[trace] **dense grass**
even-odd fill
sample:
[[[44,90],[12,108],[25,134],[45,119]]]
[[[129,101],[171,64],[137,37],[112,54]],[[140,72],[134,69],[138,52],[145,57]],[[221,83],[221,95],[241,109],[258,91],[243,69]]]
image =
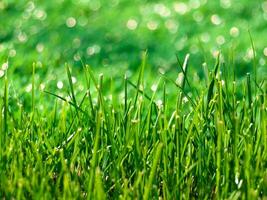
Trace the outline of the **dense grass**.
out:
[[[167,0],[163,1],[151,0],[48,0],[44,1],[14,0],[0,0],[0,190],[1,199],[203,199],[267,199],[267,98],[266,69],[267,47],[264,39],[266,34],[267,8],[267,0],[242,0],[238,1],[224,0],[193,0],[183,1]],[[142,50],[147,50],[148,56],[141,54]]]
[[[266,43],[262,39],[266,37],[267,5],[266,0],[241,0],[237,1],[227,0],[165,0],[164,2],[156,0],[59,0],[34,1],[24,0],[1,0],[0,5],[0,62],[5,62],[8,56],[13,67],[19,72],[24,71],[30,71],[32,62],[38,60],[37,64],[48,70],[52,66],[61,72],[65,62],[80,66],[80,56],[89,64],[95,66],[135,68],[140,60],[140,52],[147,49],[149,53],[148,63],[156,67],[172,68],[176,65],[175,53],[185,56],[187,52],[193,55],[190,62],[194,64],[196,70],[200,62],[212,62],[209,58],[218,51],[223,51],[226,55],[231,48],[235,48],[236,60],[239,64],[240,72],[245,71],[252,59],[248,30],[250,28],[255,42],[260,65],[262,69],[266,63],[267,49]]]
[[[177,80],[162,72],[156,76],[147,68],[145,55],[138,73],[131,77],[127,76],[113,79],[105,73],[98,76],[88,65],[84,65],[83,74],[77,76],[87,90],[80,90],[73,76],[75,69],[66,65],[66,79],[68,83],[68,89],[62,91],[47,87],[40,90],[40,81],[35,71],[35,63],[32,69],[31,87],[27,89],[28,94],[23,101],[16,91],[22,89],[12,83],[14,74],[7,72],[1,81],[0,123],[1,127],[0,168],[0,197],[8,199],[49,199],[54,198],[71,199],[75,198],[102,199],[136,199],[157,199],[161,197],[165,199],[254,199],[267,197],[267,126],[266,122],[267,108],[266,77],[259,75],[255,81],[255,74],[247,74],[246,79],[236,79],[236,67],[217,58],[212,71],[205,71],[206,79],[196,83],[188,74],[188,56],[179,65],[179,74]]]

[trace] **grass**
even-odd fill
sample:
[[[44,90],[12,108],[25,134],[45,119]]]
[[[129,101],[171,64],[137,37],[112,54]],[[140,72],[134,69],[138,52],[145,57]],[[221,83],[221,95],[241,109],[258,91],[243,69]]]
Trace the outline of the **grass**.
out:
[[[100,0],[28,1],[0,0],[0,117],[0,198],[5,199],[198,199],[267,199],[267,193],[267,121],[267,100],[266,67],[267,49],[264,39],[266,34],[267,4],[265,0],[250,1],[246,0],[235,1],[225,0],[212,1],[202,0],[177,1],[167,0],[163,2],[148,0],[114,0],[108,1]]]
[[[212,70],[206,72],[206,79],[195,83],[190,75],[189,56],[178,62],[179,74],[177,80],[167,74],[160,73],[156,76],[146,63],[146,55],[144,53],[138,74],[113,77],[107,72],[99,75],[88,65],[84,65],[83,74],[79,73],[77,80],[82,80],[79,84],[74,80],[75,68],[66,64],[66,81],[62,90],[49,87],[39,89],[42,83],[38,74],[42,71],[33,64],[30,92],[23,96],[18,92],[21,88],[13,83],[14,74],[8,69],[5,76],[1,81],[1,99],[0,104],[2,112],[0,116],[1,137],[0,158],[0,196],[5,199],[50,199],[54,198],[65,199],[160,199],[255,199],[267,197],[267,123],[267,98],[266,77],[248,73],[246,79],[238,79],[230,62],[224,62],[219,54]],[[85,89],[79,90],[82,85]]]

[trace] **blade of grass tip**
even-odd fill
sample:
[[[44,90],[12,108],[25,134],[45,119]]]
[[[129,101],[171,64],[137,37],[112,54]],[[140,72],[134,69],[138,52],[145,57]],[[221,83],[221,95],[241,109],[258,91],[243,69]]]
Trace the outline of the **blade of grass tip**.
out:
[[[250,75],[251,74],[247,73],[247,86],[248,100],[248,104],[250,110],[252,107],[252,99],[251,84]]]
[[[183,64],[182,66],[177,55],[176,58],[177,58],[179,65],[177,66],[179,66],[183,74],[182,80],[180,85],[184,90],[185,84],[186,82],[190,88],[191,88],[190,84],[187,78],[188,65],[188,61],[190,56],[190,54],[186,54]]]
[[[94,85],[97,90],[98,90],[98,86],[97,88],[98,84],[96,78],[95,79],[94,74],[90,66],[88,65],[86,65],[86,70],[89,74],[89,76],[93,82]]]
[[[160,142],[157,147],[155,155],[152,166],[148,181],[146,185],[145,184],[144,198],[142,199],[147,200],[149,199],[152,186],[155,176],[157,168],[157,165],[160,159],[163,146],[162,142],[161,144]]]
[[[86,78],[87,92],[89,103],[91,108],[91,112],[92,116],[95,116],[95,113],[93,103],[91,94],[90,89],[90,78],[88,76],[88,72],[89,74],[88,70],[88,66],[86,65],[84,65],[85,77]]]
[[[107,132],[110,137],[108,137],[111,142],[112,142],[114,141],[110,138],[112,138],[110,134],[112,131],[111,132],[111,127],[110,123],[109,116],[107,109],[105,105],[104,99],[102,91],[103,85],[103,81],[104,75],[101,73],[99,76],[98,93],[98,102],[100,110],[101,111],[103,112],[105,119],[106,124]]]
[[[252,36],[249,28],[248,31],[250,40],[253,53],[253,64],[254,78],[256,83],[257,83],[257,69],[256,56],[256,52],[255,47]],[[255,92],[256,90],[256,85],[255,86]],[[255,94],[256,96],[256,91]]]
[[[195,91],[198,97],[199,97],[198,91],[197,90],[192,88],[190,82],[189,82],[187,77],[188,67],[188,63],[190,55],[191,54],[186,54],[183,64],[182,65],[177,55],[176,56],[178,62],[178,66],[179,66],[181,70],[183,75],[182,78],[181,83],[179,85],[184,91],[185,85],[187,83],[191,91]]]
[[[207,101],[206,112],[208,115],[209,111],[208,113],[209,108],[209,104],[211,100],[213,97],[213,93],[215,82],[215,80],[217,73],[220,63],[220,54],[218,54],[216,61],[216,62],[213,74],[212,75],[212,79],[209,86],[208,90]]]
[[[205,80],[205,85],[207,86],[210,81],[209,78],[209,74],[208,67],[206,62],[202,63],[202,69],[204,74]]]
[[[65,65],[66,67],[68,79],[71,91],[71,97],[73,102],[76,106],[75,108],[79,119],[78,109],[77,111],[76,107],[78,107],[78,106],[75,96],[73,84],[72,78],[71,74],[70,69],[67,63]]]
[[[174,81],[163,74],[160,73],[160,74],[164,79],[169,81],[175,85],[176,87],[180,89],[180,90],[187,98],[194,108],[195,106],[196,108],[196,104],[195,103],[189,95],[184,91],[182,87],[181,87]]]
[[[252,105],[253,107],[252,103],[252,99],[251,84],[250,75],[251,74],[247,73],[247,87],[248,99],[248,103],[249,111],[251,112],[250,117],[251,115],[250,121],[253,125],[254,124],[253,121],[253,110]],[[253,126],[254,128],[254,125]]]
[[[166,111],[166,102],[167,104],[166,99],[166,83],[164,80],[163,87],[163,112],[165,115]]]
[[[52,120],[52,124],[50,129],[51,131],[51,135],[53,135],[56,125],[57,115],[57,100],[56,98],[54,108],[54,112]]]
[[[188,63],[190,55],[191,54],[186,54],[183,64],[182,66],[180,62],[181,61],[178,61],[180,68],[183,74],[182,79],[180,85],[176,84],[178,87],[179,85],[182,90],[183,91],[185,91],[185,84],[187,83],[191,91],[195,91],[199,99],[199,94],[197,90],[192,88],[189,82],[187,77],[188,67]],[[183,92],[180,95],[180,103],[182,103],[182,101],[181,101],[185,92]],[[179,60],[179,59],[177,55],[177,60]],[[188,99],[188,95],[184,95],[187,97]]]
[[[98,86],[98,108],[100,108],[104,110],[104,105],[102,93],[103,78],[103,76],[102,72],[99,76],[99,82],[97,88]]]
[[[146,130],[150,130],[150,128],[152,123],[153,107],[154,109],[153,105],[155,105],[154,98],[155,100],[155,96],[158,90],[159,84],[160,86],[161,78],[162,77],[160,77],[156,85],[156,90],[154,91],[153,92],[150,102],[149,101],[148,111],[145,117],[144,122],[146,121],[148,123],[144,123],[142,129],[141,133],[142,132],[143,132],[146,126]],[[156,114],[157,116],[157,113],[155,113]],[[156,112],[156,108],[155,111]]]
[[[142,87],[144,86],[143,83],[144,69],[146,65],[147,53],[147,51],[145,51],[144,53],[143,51],[142,57],[142,61],[141,66],[138,77],[137,86],[136,84],[137,88],[137,89],[134,102],[134,109],[136,108],[138,96],[139,95],[139,91],[140,89],[142,92],[143,87],[141,90],[141,85]]]

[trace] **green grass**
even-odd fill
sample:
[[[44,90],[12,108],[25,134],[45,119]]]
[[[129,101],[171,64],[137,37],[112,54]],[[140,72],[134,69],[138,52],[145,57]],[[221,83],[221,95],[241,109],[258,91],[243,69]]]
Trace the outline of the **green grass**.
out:
[[[198,71],[200,62],[212,63],[212,56],[218,51],[223,51],[227,56],[229,49],[236,48],[235,57],[240,69],[237,73],[244,75],[252,59],[248,30],[250,30],[255,44],[259,61],[259,66],[263,69],[266,62],[266,44],[261,40],[266,36],[267,4],[265,0],[242,0],[238,1],[224,0],[178,0],[165,0],[164,2],[156,0],[113,0],[109,1],[103,0],[48,0],[44,1],[14,0],[1,0],[0,5],[0,18],[2,22],[0,26],[0,61],[4,62],[8,59],[17,72],[29,75],[33,61],[47,71],[52,67],[62,72],[65,62],[81,67],[79,56],[91,65],[97,67],[136,68],[140,59],[140,52],[147,49],[149,54],[148,63],[153,66],[169,69],[176,66],[176,55],[185,56],[187,52],[193,55],[190,61]],[[136,27],[129,29],[129,22],[136,23]],[[73,21],[73,25],[69,25],[68,21]]]
[[[0,137],[1,141],[0,154],[0,197],[6,199],[50,199],[54,198],[65,199],[160,199],[255,199],[267,197],[267,123],[267,98],[266,77],[258,75],[255,81],[255,74],[248,74],[245,79],[236,78],[231,62],[224,62],[219,55],[213,69],[206,73],[206,79],[194,83],[194,77],[189,76],[191,70],[188,65],[189,57],[177,64],[176,80],[173,75],[157,73],[146,64],[146,57],[145,53],[137,73],[131,75],[113,75],[105,70],[98,76],[89,65],[84,65],[83,73],[78,73],[76,81],[73,76],[78,70],[66,64],[64,79],[64,88],[47,84],[45,90],[42,86],[44,80],[40,78],[41,70],[34,64],[32,68],[32,80],[31,87],[27,87],[25,92],[21,92],[21,86],[15,83],[11,65],[5,72],[6,76],[1,79],[1,93]]]
[[[224,0],[167,0],[163,1],[151,0],[48,0],[44,1],[14,0],[0,0],[0,185],[0,199],[197,199],[267,199],[267,86],[266,79],[267,47],[263,40],[266,36],[267,0],[242,0],[238,1]]]

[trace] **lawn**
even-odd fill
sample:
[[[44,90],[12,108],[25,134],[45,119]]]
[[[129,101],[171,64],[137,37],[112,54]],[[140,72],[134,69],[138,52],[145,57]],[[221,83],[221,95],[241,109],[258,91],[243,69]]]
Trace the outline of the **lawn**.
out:
[[[263,199],[267,198],[267,57],[267,1],[195,0],[184,1],[122,0],[85,0],[29,1],[1,0],[0,5],[0,127],[0,199]]]

